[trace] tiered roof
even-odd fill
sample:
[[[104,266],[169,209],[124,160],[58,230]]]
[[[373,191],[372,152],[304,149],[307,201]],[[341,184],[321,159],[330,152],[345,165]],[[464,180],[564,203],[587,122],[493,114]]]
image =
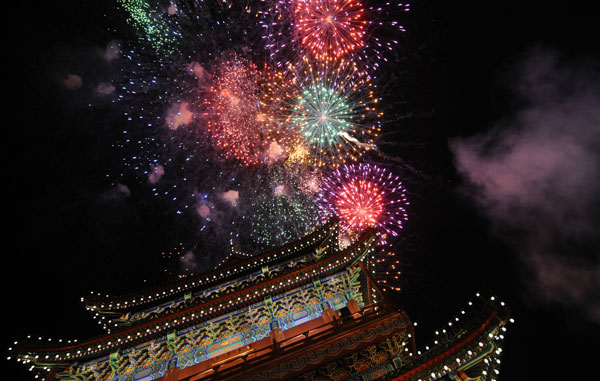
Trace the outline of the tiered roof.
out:
[[[176,308],[140,321],[114,332],[92,339],[66,345],[40,345],[34,342],[20,343],[16,349],[26,361],[53,364],[87,360],[109,354],[113,351],[129,347],[164,336],[174,330],[179,330],[251,305],[264,299],[310,283],[316,278],[324,277],[343,270],[355,263],[370,252],[375,235],[373,231],[368,231],[361,235],[355,243],[343,250],[337,250],[337,223],[334,219],[301,240],[245,261],[233,267],[226,267],[203,276],[144,292],[123,297],[100,299],[96,298],[86,299],[87,308],[94,308],[125,311],[133,306],[141,307],[168,297],[172,298],[198,288],[218,285],[224,282],[252,274],[258,269],[265,270],[262,275],[251,279],[240,287],[212,293],[205,298],[189,298]],[[271,266],[278,271],[269,272],[266,268]]]

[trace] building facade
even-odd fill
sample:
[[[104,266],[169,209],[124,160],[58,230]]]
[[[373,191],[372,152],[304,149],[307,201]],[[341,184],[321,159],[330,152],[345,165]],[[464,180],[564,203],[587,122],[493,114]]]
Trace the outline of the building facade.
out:
[[[25,341],[10,349],[10,355],[30,368],[35,376],[48,380],[100,380],[123,381],[159,380],[167,381],[184,380],[344,380],[395,379],[399,380],[438,379],[473,380],[494,379],[499,371],[501,343],[508,318],[507,308],[493,298],[478,297],[471,305],[468,318],[456,317],[454,322],[440,331],[438,339],[422,348],[416,348],[413,324],[404,311],[398,311],[372,278],[368,260],[375,252],[375,233],[367,230],[345,249],[338,246],[338,223],[334,218],[298,241],[253,257],[247,257],[234,252],[215,271],[137,293],[115,297],[93,295],[82,299],[85,307],[104,323],[106,334],[100,337],[66,345],[47,346]]]

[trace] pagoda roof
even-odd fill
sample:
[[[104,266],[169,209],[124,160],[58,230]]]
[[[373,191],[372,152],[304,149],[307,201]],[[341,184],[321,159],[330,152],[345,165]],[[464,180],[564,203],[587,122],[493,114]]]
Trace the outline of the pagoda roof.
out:
[[[26,354],[30,358],[36,358],[36,362],[41,363],[47,362],[51,364],[68,363],[75,361],[83,361],[104,356],[118,349],[128,348],[164,336],[169,332],[189,327],[222,315],[248,306],[260,301],[269,296],[276,295],[312,282],[314,278],[327,276],[341,271],[357,262],[372,250],[372,243],[375,238],[375,233],[372,229],[363,233],[355,243],[343,250],[337,251],[298,269],[258,283],[253,285],[161,317],[116,332],[73,344],[58,346],[41,345],[35,342],[19,344],[16,349],[22,356]],[[309,236],[318,237],[315,232]],[[325,226],[332,228],[331,222]]]

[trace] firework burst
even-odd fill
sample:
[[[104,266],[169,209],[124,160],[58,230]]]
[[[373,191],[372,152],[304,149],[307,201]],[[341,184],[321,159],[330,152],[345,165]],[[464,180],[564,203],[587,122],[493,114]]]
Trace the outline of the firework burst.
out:
[[[168,16],[174,14],[166,9],[162,9],[156,4],[141,0],[118,0],[118,2],[128,14],[128,21],[139,33],[141,39],[149,43],[157,54],[162,55],[170,55],[175,53],[177,42],[176,34],[169,24],[169,20]]]
[[[269,89],[273,88],[272,84],[275,79],[272,71],[267,67],[260,69],[254,64],[246,60],[235,57],[224,61],[219,64],[213,85],[209,88],[203,100],[204,115],[207,119],[206,128],[214,144],[226,159],[233,158],[247,165],[263,163],[269,160],[276,160],[282,156],[282,150],[294,141],[292,132],[288,132],[287,125],[279,123],[273,117],[270,112],[270,107],[273,103],[272,95]]]
[[[408,205],[405,194],[405,190],[399,178],[384,168],[368,164],[346,165],[337,169],[323,181],[319,194],[319,207],[324,216],[334,214],[339,216],[342,230],[349,236],[363,231],[368,228],[374,228],[379,232],[379,244],[386,244],[388,236],[397,236],[402,224],[407,218],[405,207]]]
[[[122,10],[127,22],[140,37],[119,41],[119,57],[112,60],[119,70],[111,81],[115,88],[116,102],[128,122],[114,145],[123,152],[123,171],[119,176],[132,172],[143,179],[149,176],[156,167],[163,167],[166,176],[162,179],[170,178],[174,172],[186,174],[182,178],[189,184],[196,181],[195,176],[208,160],[214,161],[219,154],[204,134],[206,120],[201,118],[201,101],[198,97],[209,85],[211,70],[220,52],[234,50],[245,53],[259,47],[252,45],[259,34],[254,35],[247,27],[255,18],[253,11],[243,2],[231,3],[219,0],[160,1],[156,0],[118,0],[118,7]],[[168,192],[169,199],[174,200],[174,195],[183,192],[188,200],[193,191],[181,185]]]
[[[386,28],[382,17],[393,5],[374,8],[361,0],[348,0],[312,2],[305,0],[269,0],[273,12],[256,14],[249,3],[214,0],[158,1],[118,0],[129,22],[139,36],[129,41],[121,41],[121,57],[114,62],[119,65],[119,78],[113,81],[117,102],[127,120],[116,145],[123,153],[123,169],[114,185],[128,185],[134,195],[146,191],[158,205],[169,207],[178,231],[189,236],[186,242],[194,242],[198,252],[211,253],[211,261],[229,251],[232,243],[249,253],[271,248],[300,237],[313,229],[323,212],[340,214],[343,229],[349,233],[375,226],[384,238],[397,233],[401,226],[398,205],[404,205],[399,195],[391,196],[389,190],[397,181],[365,164],[355,164],[376,146],[382,122],[376,83],[370,70],[379,59],[377,51],[388,45],[376,43],[381,28]],[[327,167],[338,168],[339,190],[333,178],[323,179]],[[352,208],[357,203],[363,207],[362,213]],[[251,28],[258,20],[264,28]],[[144,187],[134,188],[136,182],[143,182]],[[345,176],[355,176],[354,181],[346,181]]]
[[[265,190],[256,193],[251,207],[252,213],[250,217],[252,226],[251,236],[256,244],[263,250],[277,247],[300,238],[312,230],[317,224],[319,220],[319,211],[314,201],[316,189],[319,179],[316,173],[308,170],[304,167],[291,167],[287,166],[273,174],[265,185]]]
[[[259,12],[264,33],[265,46],[276,66],[284,67],[291,61],[295,61],[299,50],[301,57],[308,57],[312,60],[322,63],[327,63],[342,59],[350,59],[361,63],[365,70],[376,69],[380,60],[385,60],[384,51],[391,50],[398,44],[397,33],[406,30],[397,20],[401,13],[411,10],[408,3],[368,2],[357,0],[263,0],[263,7]]]
[[[336,166],[347,161],[355,161],[367,151],[375,147],[375,139],[381,130],[381,121],[382,113],[377,111],[375,107],[379,100],[374,94],[374,88],[369,77],[360,72],[352,62],[341,61],[335,65],[311,65],[306,59],[300,68],[294,68],[293,92],[297,95],[290,98],[286,123],[297,130],[310,154],[305,160],[317,166],[331,165]]]
[[[324,1],[304,0],[296,0],[293,5],[294,21],[294,31],[296,35],[296,40],[302,44],[317,60],[326,62],[347,56],[351,52],[361,49],[365,46],[365,38],[367,22],[364,18],[365,11],[360,2],[356,0],[328,0]]]

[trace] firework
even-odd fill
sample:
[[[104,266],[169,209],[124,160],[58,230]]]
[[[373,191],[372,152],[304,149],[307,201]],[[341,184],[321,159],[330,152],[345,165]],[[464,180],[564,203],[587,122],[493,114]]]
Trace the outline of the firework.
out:
[[[263,9],[259,11],[264,34],[265,45],[276,65],[284,67],[289,62],[295,60],[296,51],[301,51],[300,56],[323,63],[327,63],[342,59],[350,59],[363,63],[367,70],[374,69],[378,66],[379,60],[384,59],[383,52],[392,49],[399,41],[394,38],[399,31],[404,31],[404,27],[397,21],[401,13],[409,10],[411,5],[404,3],[377,2],[356,0],[263,0]]]
[[[128,176],[133,173],[143,180],[150,175],[154,167],[163,166],[167,178],[173,180],[173,188],[169,191],[152,193],[166,196],[177,204],[186,199],[185,209],[195,202],[190,196],[195,190],[185,185],[197,183],[196,174],[201,173],[207,160],[214,161],[218,154],[203,133],[205,120],[200,119],[202,109],[198,97],[199,90],[208,86],[211,68],[220,52],[235,50],[241,52],[252,51],[252,42],[258,40],[247,27],[254,18],[252,11],[239,1],[233,4],[219,0],[199,0],[164,2],[156,0],[119,0],[119,5],[126,13],[127,21],[139,34],[141,38],[121,41],[119,58],[113,60],[119,67],[118,75],[110,81],[115,85],[116,104],[128,122],[114,145],[122,151],[123,170],[119,177]],[[181,205],[174,205],[178,214],[183,212]],[[180,179],[170,176],[176,172]]]
[[[322,176],[320,171],[316,170],[308,170],[303,171],[302,175],[298,177],[298,189],[303,193],[307,195],[313,195],[317,193],[321,185],[322,181]]]
[[[361,49],[365,46],[365,35],[368,22],[364,19],[365,11],[360,2],[356,0],[327,0],[323,1],[305,0],[295,0],[294,5],[294,30],[298,41],[310,51],[315,58],[321,61],[328,61],[345,56],[349,53]]]
[[[402,224],[407,218],[405,207],[408,205],[405,194],[405,189],[398,177],[383,168],[368,164],[346,165],[337,169],[323,181],[319,194],[319,207],[324,215],[337,214],[340,218],[340,223],[342,230],[349,234],[355,234],[369,228],[374,228],[379,232],[379,244],[385,244],[388,236],[397,236]]]
[[[319,211],[313,199],[311,194],[301,193],[296,191],[299,179],[294,174],[282,174],[273,178],[270,183],[270,189],[265,192],[257,193],[256,199],[252,205],[252,213],[251,217],[252,225],[251,236],[260,249],[266,250],[274,248],[300,238],[307,234],[319,223]]]
[[[140,40],[149,42],[157,54],[173,54],[176,49],[176,35],[170,26],[168,17],[173,14],[166,9],[161,12],[156,4],[141,0],[118,0],[129,16],[128,20],[137,30],[142,35]]]
[[[232,243],[244,251],[253,253],[284,244],[309,232],[321,218],[321,212],[341,214],[347,231],[376,226],[388,237],[402,225],[380,222],[392,219],[387,191],[378,178],[346,185],[344,200],[319,209],[317,200],[333,180],[323,181],[323,169],[356,162],[375,146],[381,129],[382,113],[378,111],[377,89],[368,67],[362,60],[384,46],[376,43],[376,23],[389,8],[377,10],[358,0],[313,4],[298,0],[283,0],[270,3],[277,11],[258,15],[246,3],[216,0],[156,1],[119,0],[122,9],[127,11],[129,23],[142,38],[121,42],[121,55],[114,62],[121,69],[114,81],[116,104],[128,120],[114,144],[123,152],[123,169],[115,183],[128,185],[134,194],[151,194],[153,205],[164,209],[177,225],[173,228],[197,245],[197,253],[210,253],[209,265],[228,252]],[[368,204],[368,197],[373,197],[371,217],[352,218],[352,202]],[[337,6],[352,14],[340,13],[320,22],[307,16],[311,13],[336,11],[326,6]],[[249,27],[259,20],[273,19],[282,15],[265,31]],[[271,54],[280,47],[288,52],[288,59],[278,60]],[[365,194],[362,200],[349,196],[354,191]],[[264,50],[263,42],[273,42],[276,37],[275,45]],[[274,30],[279,28],[283,33],[275,37]],[[135,181],[145,186],[135,188]]]
[[[295,96],[290,98],[288,105],[288,113],[286,124],[297,130],[303,141],[304,146],[297,146],[292,155],[297,158],[318,166],[331,165],[335,166],[350,160],[356,160],[375,146],[374,141],[381,129],[381,121],[382,113],[377,111],[375,107],[378,101],[374,94],[374,88],[368,76],[363,73],[351,62],[342,61],[333,66],[311,65],[306,59],[301,67],[293,69],[294,73],[293,90]],[[310,154],[306,156],[301,155],[303,148],[307,148]]]
[[[214,144],[222,153],[225,158],[233,158],[247,165],[263,163],[269,160],[276,160],[282,156],[283,147],[287,147],[292,139],[292,134],[287,133],[287,125],[278,123],[271,115],[269,106],[273,103],[269,89],[273,88],[273,72],[266,68],[259,70],[256,65],[246,60],[235,57],[220,63],[213,83],[203,100],[204,114],[207,120],[206,129]]]

